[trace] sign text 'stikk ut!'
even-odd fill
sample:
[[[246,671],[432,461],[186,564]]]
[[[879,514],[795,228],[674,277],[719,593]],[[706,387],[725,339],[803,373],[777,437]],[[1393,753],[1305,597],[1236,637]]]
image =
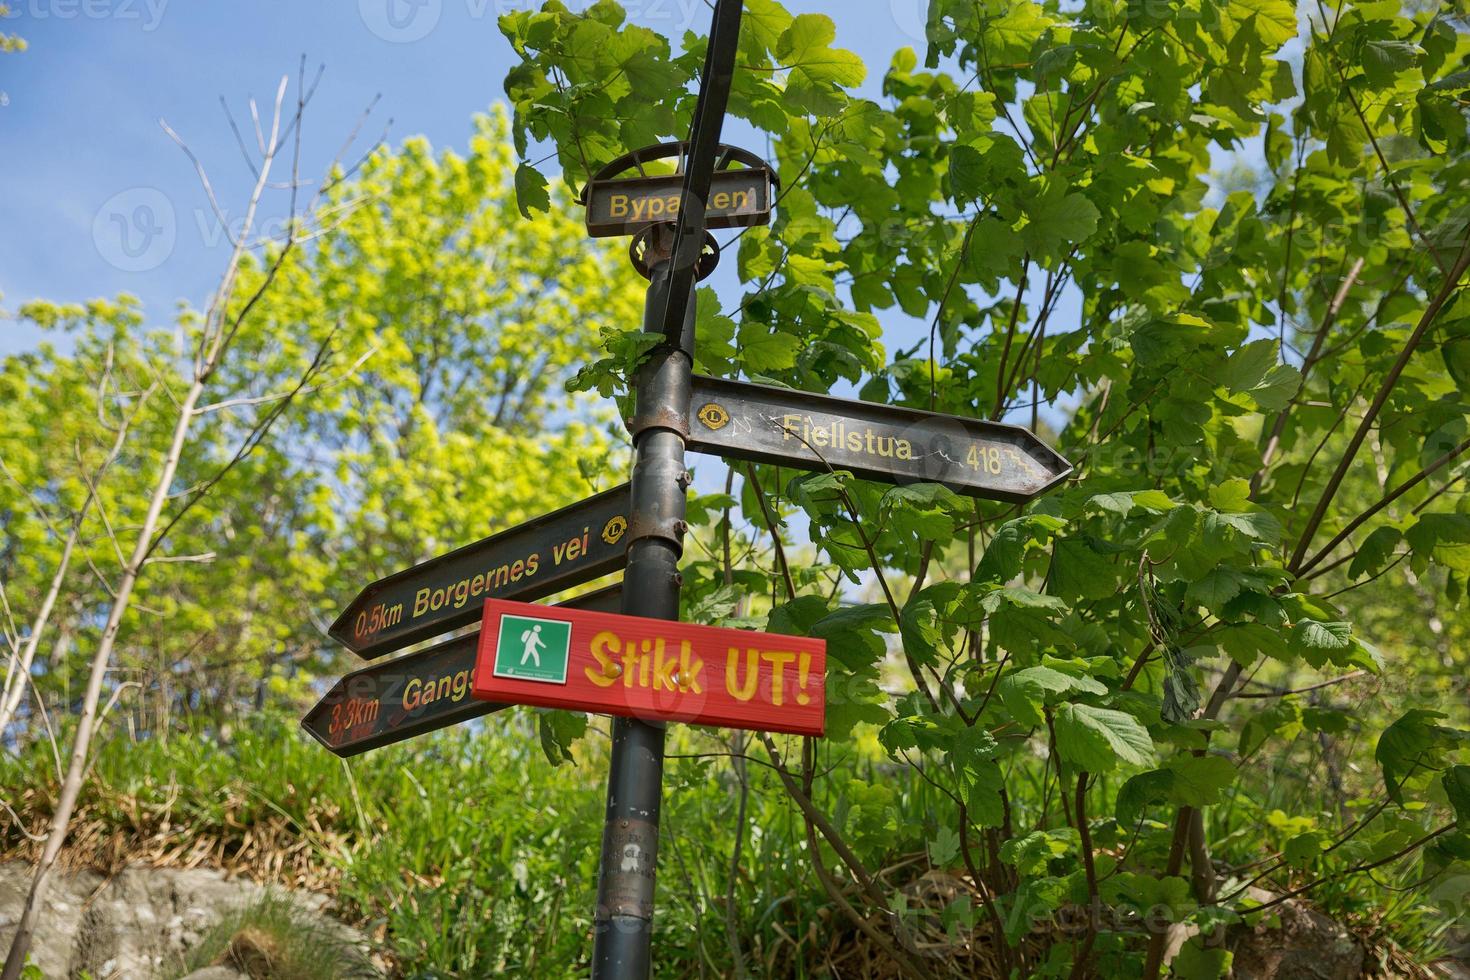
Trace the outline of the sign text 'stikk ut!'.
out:
[[[485,603],[478,660],[473,683],[474,697],[487,701],[521,703],[657,720],[818,736],[825,728],[825,641],[601,613],[490,600]]]

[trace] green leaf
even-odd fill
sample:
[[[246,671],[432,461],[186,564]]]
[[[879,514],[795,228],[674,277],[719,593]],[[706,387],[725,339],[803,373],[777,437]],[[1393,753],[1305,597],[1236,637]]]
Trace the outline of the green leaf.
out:
[[[1251,489],[1249,481],[1241,478],[1234,478],[1209,487],[1207,494],[1211,505],[1217,510],[1224,513],[1241,513],[1251,510]]]
[[[1398,544],[1402,539],[1402,534],[1397,528],[1390,526],[1381,526],[1373,530],[1363,542],[1349,567],[1349,576],[1354,579],[1377,572],[1382,569],[1393,555]]]
[[[1379,762],[1390,799],[1401,806],[1406,802],[1403,792],[1405,785],[1411,780],[1440,767],[1442,757],[1447,749],[1465,738],[1464,734],[1437,723],[1446,717],[1444,713],[1425,709],[1413,709],[1389,726],[1380,736],[1375,752],[1375,758]]]
[[[777,331],[769,333],[763,325],[747,321],[740,328],[740,360],[747,373],[762,373],[782,371],[791,368],[796,362],[796,357],[802,346],[800,339],[792,334]]]
[[[1269,411],[1279,411],[1287,406],[1300,388],[1301,380],[1300,372],[1292,366],[1279,363],[1279,343],[1275,340],[1265,339],[1246,344],[1230,356],[1221,378],[1222,384],[1233,393],[1244,393],[1251,396],[1259,408]]]
[[[1441,347],[1441,355],[1447,370],[1462,392],[1470,392],[1470,337],[1460,337],[1446,341]]]
[[[959,144],[952,148],[950,154],[950,178],[955,199],[966,201],[977,201],[986,195],[988,170],[979,150],[967,144]]]
[[[528,164],[520,164],[516,170],[514,180],[517,202],[521,215],[525,218],[530,218],[533,210],[548,213],[552,210],[547,180],[538,170]]]
[[[1256,34],[1269,50],[1273,51],[1288,40],[1296,36],[1298,28],[1295,6],[1287,0],[1230,0],[1223,13],[1223,19],[1235,30],[1241,29],[1248,20],[1252,23]]]
[[[1220,379],[1222,384],[1232,392],[1248,391],[1263,380],[1271,368],[1279,363],[1279,345],[1276,340],[1265,339],[1246,344],[1230,355]]]
[[[1130,765],[1147,766],[1153,761],[1154,745],[1147,731],[1133,716],[1120,711],[1079,704],[1064,704],[1057,711],[1054,722],[1058,751],[1062,758],[1083,769],[1095,772],[1109,772],[1120,762]]]
[[[1115,816],[1121,824],[1130,826],[1136,823],[1143,815],[1148,806],[1169,802],[1175,777],[1171,771],[1158,769],[1137,774],[1129,778],[1120,788],[1115,804]]]
[[[1236,776],[1235,767],[1228,758],[1216,755],[1195,756],[1191,754],[1183,754],[1170,759],[1165,767],[1173,778],[1169,791],[1169,799],[1177,804],[1195,807],[1211,806],[1223,802],[1225,790],[1234,783]]]
[[[1423,52],[1417,45],[1406,41],[1388,40],[1370,40],[1361,49],[1362,68],[1369,82],[1375,86],[1384,87],[1394,84],[1397,75],[1412,68]]]
[[[1171,976],[1178,980],[1218,980],[1229,975],[1233,961],[1233,952],[1227,949],[1219,948],[1206,949],[1200,939],[1196,937],[1188,942],[1180,949],[1171,966]]]
[[[538,728],[541,745],[546,758],[552,766],[559,766],[565,763],[574,763],[572,749],[573,743],[585,735],[589,721],[585,714],[566,711],[543,710],[537,712]]]
[[[836,27],[831,18],[821,14],[802,14],[795,17],[790,26],[781,36],[776,53],[784,65],[813,83],[828,82],[847,87],[860,86],[866,77],[866,68],[861,58],[852,52],[829,47],[836,36]]]
[[[1442,780],[1445,791],[1456,816],[1461,831],[1470,831],[1470,765],[1455,765],[1445,772]]]
[[[1221,564],[1204,577],[1189,586],[1188,594],[1212,610],[1217,611],[1241,592],[1245,578],[1238,570]]]
[[[1326,651],[1347,649],[1351,644],[1352,632],[1351,624],[1344,622],[1321,622],[1305,619],[1296,623],[1292,630],[1293,641],[1301,647],[1311,650],[1322,650]]]
[[[928,847],[931,866],[935,868],[944,868],[950,866],[955,861],[959,854],[961,844],[959,836],[955,830],[948,826],[941,825],[936,831],[935,835],[929,842]]]
[[[1445,513],[1426,513],[1421,515],[1416,523],[1405,532],[1405,538],[1419,559],[1430,560],[1463,574],[1470,574],[1470,515]]]
[[[1279,543],[1283,534],[1283,529],[1279,521],[1269,513],[1261,511],[1249,513],[1211,513],[1206,515],[1206,531],[1222,525],[1240,532],[1253,539],[1268,545]]]
[[[1290,866],[1300,869],[1307,869],[1315,865],[1327,847],[1331,846],[1331,838],[1317,829],[1290,837],[1283,846],[1283,856]]]
[[[1068,245],[1086,240],[1096,229],[1100,215],[1096,207],[1081,193],[1069,191],[1065,183],[1058,179],[1048,179],[1040,193],[1022,205],[1028,222],[1021,230],[1023,240],[1033,257],[1060,258],[1068,251]]]
[[[1108,688],[1090,677],[1075,677],[1045,666],[1035,666],[1009,674],[998,683],[997,692],[1002,701],[1018,722],[1024,725],[1040,725],[1044,719],[1040,707],[1053,701],[1053,696],[1073,692],[1105,694]]]

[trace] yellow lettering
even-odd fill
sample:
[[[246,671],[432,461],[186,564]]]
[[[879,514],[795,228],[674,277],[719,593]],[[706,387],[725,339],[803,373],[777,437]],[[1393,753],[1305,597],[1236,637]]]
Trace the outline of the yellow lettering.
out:
[[[901,460],[909,460],[913,459],[912,446],[908,441],[901,438],[897,440],[897,458]]]
[[[429,588],[425,588],[416,593],[413,611],[413,616],[417,617],[422,615],[428,611],[428,604],[430,592]]]
[[[731,201],[731,195],[726,192],[719,192],[714,195],[712,202],[713,206],[718,209],[725,209],[730,207]]]
[[[610,211],[611,217],[618,218],[626,217],[629,209],[629,200],[626,195],[616,194],[610,198]]]
[[[738,648],[730,647],[727,654],[726,681],[728,693],[739,701],[748,701],[752,699],[756,691],[759,680],[759,650],[749,648],[746,653],[745,678],[743,683],[737,680],[739,653]]]
[[[762,656],[771,666],[771,702],[773,706],[780,707],[783,703],[783,671],[785,666],[794,662],[796,658],[796,653],[788,651],[763,651]]]
[[[733,205],[736,210],[752,207],[753,191],[747,190],[745,191],[738,191],[733,193],[734,200]]]
[[[411,711],[415,709],[420,702],[419,695],[421,684],[421,680],[414,678],[409,680],[405,686],[402,698],[402,705],[404,710]]]
[[[689,641],[681,641],[680,662],[680,690],[686,693],[703,694],[703,689],[700,683],[699,675],[703,665],[702,661],[694,657],[691,664],[691,649]]]
[[[611,687],[615,682],[619,672],[614,655],[620,652],[621,644],[614,633],[604,631],[596,634],[591,643],[591,654],[601,669],[596,671],[591,666],[583,669],[589,681],[602,688]]]
[[[803,419],[798,415],[789,414],[782,417],[783,440],[792,438],[798,431],[797,427]]]
[[[678,661],[673,658],[665,659],[666,643],[661,637],[656,644],[653,668],[653,689],[658,690],[675,690],[677,686],[674,680],[674,675],[678,666]]]

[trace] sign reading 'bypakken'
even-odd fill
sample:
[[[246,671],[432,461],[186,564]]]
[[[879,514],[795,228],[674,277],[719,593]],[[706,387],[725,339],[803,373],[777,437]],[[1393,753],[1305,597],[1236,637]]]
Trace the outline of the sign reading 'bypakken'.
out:
[[[485,597],[506,597],[529,600],[545,597],[618,570],[626,564],[626,533],[630,511],[630,488],[626,484],[381,580],[365,588],[333,624],[328,633],[360,656],[371,659],[476,621]]]
[[[480,635],[477,631],[391,661],[378,664],[344,675],[302,720],[302,727],[328,749],[339,756],[347,757],[482,716],[507,706],[478,700],[470,696]],[[622,586],[616,585],[565,602],[564,608],[615,612],[620,607]]]
[[[589,187],[587,197],[587,227],[591,237],[609,237],[634,234],[657,223],[676,221],[679,215],[683,176],[673,175],[595,181]],[[773,191],[771,172],[764,168],[718,171],[714,174],[705,213],[705,224],[708,229],[743,227],[768,223],[771,214]]]
[[[570,709],[653,720],[819,736],[825,731],[825,641],[554,607],[544,607],[492,599],[485,603],[478,657],[472,687],[476,699]]]
[[[892,483],[937,482],[967,495],[1011,501],[1027,501],[1063,481],[1071,471],[1071,465],[1026,428],[867,402],[839,399],[793,390],[695,376],[689,416],[689,448],[702,453],[811,470],[849,470],[859,477]]]

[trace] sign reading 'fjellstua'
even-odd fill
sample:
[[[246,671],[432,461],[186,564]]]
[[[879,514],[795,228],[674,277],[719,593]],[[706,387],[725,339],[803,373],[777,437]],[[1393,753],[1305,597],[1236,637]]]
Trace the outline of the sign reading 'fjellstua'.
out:
[[[689,448],[697,452],[812,470],[847,470],[863,478],[892,483],[937,482],[965,495],[1024,502],[1063,481],[1072,470],[1068,462],[1025,428],[867,402],[837,399],[805,392],[695,376],[690,409]]]

